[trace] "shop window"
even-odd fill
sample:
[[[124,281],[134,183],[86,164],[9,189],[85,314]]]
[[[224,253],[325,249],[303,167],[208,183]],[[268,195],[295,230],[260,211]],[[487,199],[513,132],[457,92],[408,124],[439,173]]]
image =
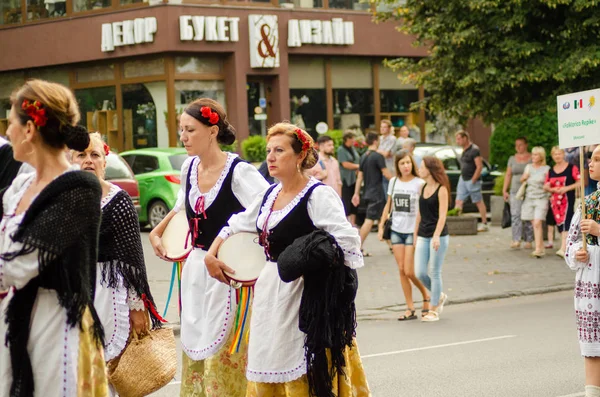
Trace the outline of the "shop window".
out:
[[[124,62],[124,78],[130,78],[146,76],[164,75],[165,73],[164,58],[157,58],[153,59],[140,59]]]
[[[213,57],[175,57],[175,67],[176,73],[182,74],[187,73],[196,73],[200,74],[205,73],[222,73],[223,69],[223,62],[221,59]]]
[[[81,116],[80,124],[84,126],[91,132],[96,131],[100,133],[110,146],[118,147],[118,143],[115,142],[118,132],[118,127],[116,107],[116,91],[113,85],[108,87],[103,87],[83,89],[79,89],[74,92],[79,105]]]
[[[0,25],[22,23],[21,12],[21,0],[0,0]]]
[[[126,5],[142,3],[146,2],[147,4],[147,1],[141,0],[120,0],[120,4],[122,5]]]
[[[315,129],[317,123],[322,122],[327,122],[326,89],[290,89],[290,102],[291,116],[290,120],[295,124],[304,129],[315,139],[318,135]]]
[[[176,105],[179,109],[178,114],[188,104],[196,99],[205,97],[213,99],[220,103],[224,107],[226,107],[225,98],[225,89],[223,81],[206,81],[191,80],[187,81],[175,81],[176,99]]]
[[[55,68],[45,68],[43,69],[38,69],[30,71],[26,74],[28,78],[33,78],[40,79],[61,84],[68,87],[69,85],[69,78],[67,69]]]
[[[329,8],[343,9],[360,10],[369,10],[370,6],[369,2],[358,0],[329,0]]]
[[[333,89],[334,103],[334,128],[344,130],[349,128],[351,129],[360,128],[363,132],[367,129],[374,128],[373,89]]]
[[[323,1],[321,0],[280,0],[280,5],[285,8],[285,4],[289,4],[293,5],[294,8],[319,8],[323,7]]]
[[[10,101],[10,97],[13,91],[23,85],[25,81],[25,76],[23,72],[9,72],[7,73],[0,73],[0,120],[7,119],[10,112],[11,105]],[[1,125],[0,130],[1,132]]]
[[[107,81],[114,80],[115,76],[114,65],[110,64],[105,64],[103,65],[99,65],[77,68],[75,69],[77,82],[81,83],[90,82],[103,81]]]
[[[409,112],[411,104],[418,101],[418,90],[380,90],[381,108],[381,112]]]
[[[111,0],[74,0],[73,7],[75,12],[79,12],[92,10],[96,10],[112,7]]]
[[[122,85],[123,99],[123,124],[125,140],[125,145],[127,149],[132,148],[159,147],[168,146],[167,113],[167,104],[166,85],[164,81],[150,83]]]
[[[66,15],[66,0],[27,0],[27,20],[35,20],[49,18],[60,17]]]

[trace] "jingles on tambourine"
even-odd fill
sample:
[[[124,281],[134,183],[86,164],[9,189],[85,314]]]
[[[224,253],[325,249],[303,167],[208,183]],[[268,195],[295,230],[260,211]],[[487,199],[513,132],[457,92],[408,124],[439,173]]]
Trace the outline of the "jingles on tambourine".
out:
[[[179,211],[170,221],[163,232],[162,239],[162,244],[166,252],[166,257],[175,262],[182,261],[186,259],[193,247],[191,240],[191,236],[189,232],[189,225],[185,211]]]
[[[224,272],[232,287],[237,289],[243,286],[250,286],[254,285],[260,274],[266,262],[264,250],[258,243],[258,235],[254,233],[241,232],[233,235],[226,239],[221,245],[217,254],[218,259],[225,263],[229,267],[235,271],[235,274]]]

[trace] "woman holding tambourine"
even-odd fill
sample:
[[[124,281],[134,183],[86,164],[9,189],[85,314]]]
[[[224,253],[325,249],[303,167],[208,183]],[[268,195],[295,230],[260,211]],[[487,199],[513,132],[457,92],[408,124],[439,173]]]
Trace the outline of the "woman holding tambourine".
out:
[[[312,138],[304,131],[289,123],[279,123],[269,129],[267,140],[267,160],[270,174],[281,182],[259,195],[246,211],[233,216],[210,248],[205,261],[210,275],[225,283],[229,280],[222,272],[224,265],[215,255],[226,238],[241,232],[258,232],[267,260],[256,282],[250,329],[250,335],[246,376],[249,382],[246,396],[293,396],[298,397],[309,396],[309,380],[304,347],[305,335],[299,328],[299,313],[304,286],[303,277],[285,284],[280,278],[277,262],[279,255],[297,239],[320,229],[332,235],[343,251],[342,261],[350,268],[355,269],[364,266],[360,249],[361,243],[358,233],[347,220],[341,200],[333,189],[305,175],[304,171],[313,167],[317,160]],[[345,363],[344,375],[339,373],[333,381],[338,396],[366,396],[370,394],[356,345],[344,351]]]
[[[157,255],[163,259],[171,261],[163,245],[162,237],[166,227],[179,211],[185,211],[190,225],[191,241],[194,248],[188,256],[181,275],[181,340],[183,352],[183,366],[180,396],[244,396],[246,387],[244,372],[246,365],[246,345],[243,339],[237,352],[230,351],[233,335],[231,331],[236,315],[236,296],[231,287],[223,284],[210,277],[204,264],[206,251],[231,215],[243,211],[268,184],[252,165],[244,162],[235,154],[222,152],[218,144],[232,144],[235,140],[235,130],[229,122],[222,106],[212,99],[201,98],[188,105],[180,118],[181,139],[190,157],[182,166],[181,179],[184,201],[175,207],[167,216],[150,234],[150,240]]]

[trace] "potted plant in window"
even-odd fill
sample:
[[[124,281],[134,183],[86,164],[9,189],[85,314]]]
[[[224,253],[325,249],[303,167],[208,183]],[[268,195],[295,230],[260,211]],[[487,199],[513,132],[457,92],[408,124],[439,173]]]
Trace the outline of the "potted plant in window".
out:
[[[155,118],[156,114],[156,108],[153,102],[149,102],[145,104],[138,104],[136,113],[140,115],[144,115],[145,119],[144,127],[147,133],[153,132],[156,128]]]

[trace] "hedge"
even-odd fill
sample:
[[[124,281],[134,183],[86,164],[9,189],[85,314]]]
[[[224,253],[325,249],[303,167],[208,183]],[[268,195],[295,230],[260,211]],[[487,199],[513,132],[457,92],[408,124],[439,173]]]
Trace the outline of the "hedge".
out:
[[[255,135],[249,137],[243,141],[241,145],[242,149],[243,158],[250,162],[263,162],[266,158],[266,139],[259,135]]]

